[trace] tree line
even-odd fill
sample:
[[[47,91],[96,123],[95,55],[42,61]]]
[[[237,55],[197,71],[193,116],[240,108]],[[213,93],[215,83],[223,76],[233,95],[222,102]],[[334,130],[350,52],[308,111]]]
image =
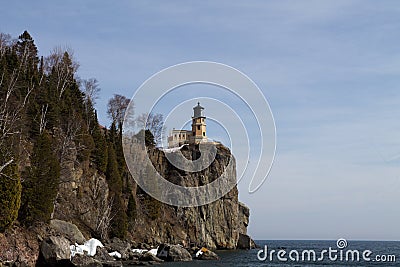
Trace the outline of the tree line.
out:
[[[77,76],[79,65],[71,49],[54,48],[47,57],[39,56],[37,47],[31,35],[25,30],[16,40],[8,34],[0,33],[0,232],[3,232],[17,221],[28,226],[38,222],[47,222],[51,219],[57,197],[58,188],[66,171],[71,164],[78,164],[87,168],[92,165],[101,173],[105,175],[110,191],[109,197],[112,204],[110,214],[112,214],[106,234],[113,236],[125,237],[130,222],[136,218],[136,197],[132,195],[128,181],[130,175],[125,163],[122,145],[122,131],[124,114],[130,100],[121,95],[115,95],[108,101],[107,112],[112,122],[109,128],[100,126],[94,106],[100,90],[99,82],[94,78],[82,79]],[[160,144],[163,131],[163,116],[159,114],[140,114],[135,121],[146,128],[146,144],[152,146]]]

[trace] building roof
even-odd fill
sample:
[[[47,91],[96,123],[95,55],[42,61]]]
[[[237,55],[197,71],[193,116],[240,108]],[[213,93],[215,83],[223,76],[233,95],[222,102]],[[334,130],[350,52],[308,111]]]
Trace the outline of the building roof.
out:
[[[194,118],[203,117],[202,110],[204,110],[204,106],[203,108],[200,104],[200,102],[198,102],[198,105],[193,108],[194,110]]]

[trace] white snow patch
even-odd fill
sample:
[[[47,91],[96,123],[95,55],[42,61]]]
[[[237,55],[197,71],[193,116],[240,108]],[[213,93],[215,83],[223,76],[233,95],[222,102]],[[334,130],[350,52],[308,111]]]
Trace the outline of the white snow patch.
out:
[[[72,256],[73,258],[76,254],[83,255],[84,255],[85,251],[86,251],[88,254],[89,250],[85,245],[78,245],[76,242],[75,245],[70,245],[71,258]]]
[[[166,153],[170,153],[178,151],[183,148],[183,147],[188,145],[189,144],[185,144],[179,147],[169,148],[161,149],[162,151]]]
[[[158,247],[154,249],[152,249],[148,252],[152,254],[154,254],[152,255],[157,256]]]
[[[104,247],[102,243],[99,240],[92,238],[91,239],[85,242],[84,245],[88,247],[89,251],[88,255],[90,256],[94,256],[96,255],[96,251],[98,246],[102,248],[103,247]]]
[[[131,251],[136,253],[143,254],[149,250],[145,249],[132,249]]]
[[[120,253],[116,251],[109,253],[109,255],[115,258],[121,259],[120,258],[122,257]]]
[[[76,245],[70,245],[71,257],[73,257],[77,254],[84,255],[86,251],[89,256],[95,256],[96,254],[97,247],[104,247],[102,243],[98,240],[93,238],[84,243],[84,245],[80,245],[76,243],[74,244]]]
[[[196,259],[197,258],[204,253],[203,252],[201,249],[198,251],[197,252],[195,255]]]

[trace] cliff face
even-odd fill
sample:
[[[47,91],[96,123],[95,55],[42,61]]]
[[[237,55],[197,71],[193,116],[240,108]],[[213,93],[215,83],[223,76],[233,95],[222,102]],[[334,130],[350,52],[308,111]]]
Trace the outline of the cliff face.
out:
[[[162,243],[180,244],[187,248],[203,246],[212,249],[225,249],[248,248],[254,247],[254,243],[246,233],[249,220],[249,209],[243,204],[238,201],[238,191],[236,186],[221,198],[209,204],[197,207],[184,208],[163,204],[150,197],[135,184],[133,177],[129,177],[125,182],[129,184],[131,191],[126,194],[134,196],[135,209],[136,213],[135,218],[129,221],[129,229],[127,238],[134,247],[143,247],[156,246]],[[89,163],[84,164],[78,163],[75,159],[76,154],[72,148],[71,159],[61,164],[61,179],[52,219],[59,219],[76,224],[85,236],[79,240],[68,235],[67,231],[53,225],[41,224],[33,227],[27,228],[16,225],[4,234],[0,234],[0,261],[15,261],[23,262],[32,267],[38,258],[40,243],[50,236],[66,236],[71,244],[94,237],[106,242],[112,216],[112,201],[109,196],[109,186],[104,175],[95,170]],[[168,180],[176,184],[188,186],[199,186],[210,183],[224,172],[230,159],[230,151],[222,146],[218,146],[216,158],[210,166],[202,171],[191,173],[178,170],[169,163],[164,152],[157,149],[149,149],[148,154],[155,168]],[[189,159],[195,159],[198,155],[198,147],[187,147],[182,150],[182,154]],[[226,169],[226,176],[236,181],[236,172],[234,163],[232,169]],[[137,168],[133,175],[149,175],[144,172],[148,166],[142,165],[136,165],[142,168]],[[139,151],[134,157],[140,163],[146,155]],[[124,198],[125,203],[123,209],[128,209],[128,199]]]
[[[237,249],[239,234],[246,234],[246,228],[248,224],[249,214],[248,208],[238,201],[238,191],[236,186],[221,198],[209,204],[203,206],[187,208],[177,207],[163,204],[151,198],[137,186],[131,176],[129,180],[136,203],[136,216],[129,224],[129,237],[136,242],[156,245],[160,243],[166,243],[181,244],[185,246],[205,246],[212,249]],[[88,235],[101,235],[101,229],[104,225],[109,209],[107,182],[104,177],[96,171],[71,164],[67,164],[61,177],[63,182],[60,186],[54,218],[75,222]],[[231,155],[229,150],[220,144],[217,148],[216,158],[209,167],[199,172],[192,173],[179,170],[170,164],[164,152],[155,148],[148,150],[147,152],[156,170],[166,179],[176,184],[187,186],[200,186],[210,183],[220,176],[228,165]],[[135,166],[143,166],[134,170],[133,175],[149,175],[144,172],[148,166],[144,165],[145,150],[140,151],[136,150],[135,158],[136,162]],[[198,147],[191,146],[182,148],[182,154],[188,159],[194,159],[199,155]],[[236,181],[236,174],[235,163],[232,168],[226,169],[226,176]]]
[[[192,245],[205,246],[214,249],[219,248],[232,249],[236,248],[239,235],[239,232],[243,230],[241,227],[243,217],[239,216],[239,210],[238,191],[236,186],[220,199],[209,204],[197,207],[183,208],[179,208],[166,205],[162,205],[162,215],[154,221],[145,216],[139,216],[136,225],[141,229],[145,228],[149,231],[133,231],[132,234],[136,239],[143,240],[154,243],[164,241],[175,243],[180,243],[186,246]],[[209,167],[199,172],[192,173],[179,170],[170,164],[163,151],[154,149],[147,152],[156,170],[167,180],[176,184],[188,187],[201,186],[212,182],[224,172],[228,165],[231,155],[229,150],[222,146],[218,146],[217,151],[216,158]],[[181,150],[183,155],[190,160],[195,160],[199,153],[198,148],[192,146],[190,147],[185,147]],[[235,163],[232,169],[226,169],[226,177],[236,181],[236,174]]]

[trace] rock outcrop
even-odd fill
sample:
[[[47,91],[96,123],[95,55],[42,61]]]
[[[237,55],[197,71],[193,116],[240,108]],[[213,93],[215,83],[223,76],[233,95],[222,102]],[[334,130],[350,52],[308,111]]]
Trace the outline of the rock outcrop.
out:
[[[210,249],[236,249],[239,241],[239,234],[247,235],[246,228],[249,222],[249,209],[238,201],[238,191],[236,185],[221,198],[209,204],[197,207],[185,208],[170,206],[152,200],[149,207],[149,196],[137,186],[134,179],[130,177],[126,182],[130,187],[135,198],[137,215],[135,220],[130,222],[129,238],[140,244],[141,243],[155,245],[163,243],[180,244],[186,247],[206,247]],[[110,205],[108,201],[109,192],[107,183],[104,176],[93,169],[66,163],[63,169],[61,180],[65,181],[60,186],[54,214],[55,218],[74,222],[86,235],[102,239],[101,223]],[[141,166],[134,170],[133,176],[142,177],[147,169],[144,158],[149,157],[156,170],[164,177],[171,182],[183,186],[201,186],[216,180],[224,171],[227,178],[236,181],[236,172],[234,159],[231,155],[230,150],[222,145],[217,145],[217,151],[215,159],[210,166],[199,172],[186,172],[178,169],[169,162],[164,152],[156,148],[148,150],[136,148],[134,158],[136,166]],[[195,160],[200,152],[198,146],[186,146],[180,151],[188,160]],[[153,203],[158,204],[158,211],[154,212]],[[231,168],[227,169],[230,160],[234,161]],[[127,206],[128,199],[124,199]]]
[[[157,255],[159,258],[167,261],[171,261],[175,262],[180,261],[192,261],[192,257],[188,251],[180,245],[162,244],[158,247]]]
[[[37,260],[39,255],[39,241],[36,232],[30,229],[26,229],[18,226],[12,226],[14,227],[8,230],[4,234],[0,234],[0,262],[13,262],[27,266],[35,266]]]
[[[54,219],[50,221],[50,226],[54,229],[66,236],[72,243],[78,243],[80,244],[85,242],[86,240],[82,233],[81,232],[76,225],[68,222],[56,219]]]
[[[215,253],[214,252],[203,247],[195,254],[197,259],[202,260],[219,260],[219,256]]]
[[[210,249],[236,249],[239,238],[239,233],[247,234],[246,230],[249,220],[249,215],[248,208],[241,204],[238,199],[238,191],[235,185],[230,191],[221,198],[209,204],[203,206],[187,208],[173,207],[166,205],[162,205],[162,212],[159,219],[149,219],[141,202],[141,198],[144,193],[138,193],[138,202],[143,208],[140,209],[135,225],[137,229],[147,229],[143,231],[134,231],[131,236],[140,242],[146,242],[152,244],[162,243],[164,242],[176,244],[181,244],[186,247],[196,246],[199,247],[206,247]],[[199,172],[185,172],[174,167],[168,160],[163,151],[156,149],[148,150],[148,154],[156,170],[166,179],[176,184],[188,187],[201,186],[216,180],[224,171],[227,178],[232,179],[236,182],[236,171],[234,161],[231,169],[227,169],[230,160],[235,160],[231,155],[230,150],[221,145],[217,145],[217,153],[215,159],[210,166]],[[199,153],[199,146],[188,146],[181,149],[182,154],[189,160],[195,160]],[[142,157],[147,156],[137,153],[134,159],[138,161],[136,166],[144,166],[139,163]],[[132,175],[143,175],[142,171],[145,167],[139,169]]]
[[[253,239],[248,235],[247,234],[247,227],[249,223],[250,211],[248,207],[242,203],[239,203],[239,221],[241,222],[239,225],[239,235],[237,243],[237,248],[240,249],[251,249],[256,248],[256,245]]]
[[[71,256],[70,249],[70,241],[63,237],[50,236],[50,237],[43,241],[40,246],[40,250],[41,256],[42,256],[45,263],[50,266],[54,266],[58,265],[61,261],[69,260]]]

